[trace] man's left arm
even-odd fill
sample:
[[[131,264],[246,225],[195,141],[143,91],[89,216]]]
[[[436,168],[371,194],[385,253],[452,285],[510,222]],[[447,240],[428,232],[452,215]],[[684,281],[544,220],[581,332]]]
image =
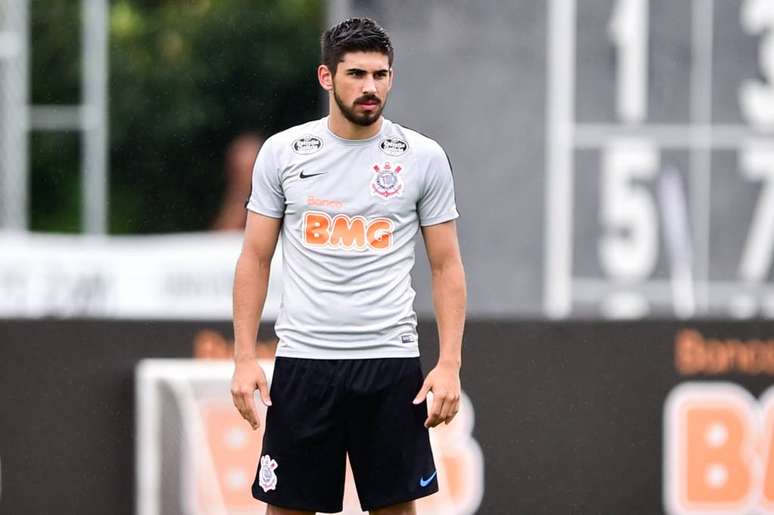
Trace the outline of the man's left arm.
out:
[[[424,401],[429,391],[433,391],[433,400],[425,426],[429,428],[444,422],[448,424],[458,412],[461,389],[459,374],[461,366],[461,350],[465,319],[466,293],[465,276],[457,237],[456,224],[453,220],[442,223],[423,227],[422,231],[432,274],[432,292],[433,304],[437,322],[440,346],[439,359],[435,368],[429,372],[414,402],[418,404]]]

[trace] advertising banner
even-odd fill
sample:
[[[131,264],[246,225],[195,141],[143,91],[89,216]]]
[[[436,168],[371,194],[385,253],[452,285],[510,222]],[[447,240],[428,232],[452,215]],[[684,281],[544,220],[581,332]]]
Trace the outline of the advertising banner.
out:
[[[234,272],[242,243],[242,233],[201,233],[154,236],[130,236],[120,237],[48,235],[0,233],[0,318],[35,318],[39,317],[129,319],[185,319],[230,320],[232,312],[232,293]],[[273,271],[264,312],[267,317],[276,318],[280,298],[281,244],[272,263]]]
[[[761,515],[774,513],[774,321],[707,321],[565,322],[488,320],[467,323],[461,378],[465,397],[455,423],[431,431],[442,492],[422,502],[422,513],[532,514]],[[230,324],[221,322],[103,321],[3,321],[0,330],[0,513],[26,513],[150,515],[260,513],[260,505],[248,496],[259,458],[260,432],[252,432],[230,405]],[[424,371],[432,368],[438,352],[434,323],[424,322],[419,329]],[[258,349],[269,372],[274,349],[270,325],[263,324]],[[357,513],[356,492],[348,482],[344,513]]]

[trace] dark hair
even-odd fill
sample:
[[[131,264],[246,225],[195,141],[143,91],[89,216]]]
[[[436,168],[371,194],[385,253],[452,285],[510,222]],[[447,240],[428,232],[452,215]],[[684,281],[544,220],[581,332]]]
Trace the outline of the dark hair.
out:
[[[321,63],[327,66],[333,75],[335,74],[338,63],[342,61],[345,54],[349,52],[378,52],[387,56],[391,68],[393,60],[393,48],[389,36],[386,31],[373,20],[366,17],[353,17],[333,26],[323,33],[321,39]]]

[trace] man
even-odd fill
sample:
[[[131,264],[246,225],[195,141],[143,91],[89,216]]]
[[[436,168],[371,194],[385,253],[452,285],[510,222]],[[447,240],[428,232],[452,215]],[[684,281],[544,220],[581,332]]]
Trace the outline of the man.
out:
[[[381,117],[393,81],[393,50],[387,33],[369,18],[352,18],[333,27],[322,35],[322,63],[318,68],[318,81],[329,94],[329,116],[281,132],[266,140],[255,163],[243,249],[237,264],[234,288],[235,367],[231,395],[241,415],[257,430],[259,423],[253,396],[257,388],[268,409],[264,439],[253,495],[268,504],[268,515],[288,515],[341,511],[346,459],[348,455],[363,509],[379,515],[415,514],[414,500],[438,491],[437,479],[427,429],[453,419],[459,407],[461,352],[466,290],[454,219],[458,218],[449,163],[441,147],[432,140]],[[439,364],[422,381],[410,273],[414,259],[414,235],[421,228],[432,271],[432,291],[440,338]],[[283,298],[275,329],[279,339],[271,390],[255,358],[255,336],[267,289],[270,261],[281,229],[283,237]],[[428,414],[425,398],[431,390],[434,398]]]
[[[244,200],[251,190],[251,172],[257,154],[264,140],[260,134],[253,132],[246,132],[236,137],[229,145],[226,156],[225,164],[226,188],[220,209],[211,226],[211,230],[220,231],[245,230],[246,214],[244,207]]]

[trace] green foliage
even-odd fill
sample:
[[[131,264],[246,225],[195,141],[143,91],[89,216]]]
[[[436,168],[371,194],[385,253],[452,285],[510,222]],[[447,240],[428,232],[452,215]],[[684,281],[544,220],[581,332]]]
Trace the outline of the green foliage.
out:
[[[225,150],[230,140],[245,130],[260,130],[267,135],[318,116],[321,97],[315,76],[323,8],[319,0],[118,0],[110,5],[110,226],[113,233],[143,233],[206,229],[219,207],[224,185],[223,164]],[[79,90],[78,45],[78,2],[71,0],[33,0],[33,26],[39,29],[33,36],[33,84],[44,83],[32,92],[36,104],[60,98],[73,103],[72,89]],[[32,194],[46,196],[45,188],[55,189],[53,160],[44,156],[33,159],[36,177],[52,176],[51,184],[37,179]],[[63,212],[60,225],[51,217],[32,217],[35,230],[67,230],[73,217]],[[38,152],[57,152],[51,145],[39,147]],[[66,27],[69,36],[57,32]],[[78,159],[70,152],[66,159]]]
[[[31,56],[31,99],[34,104],[73,104],[80,100],[80,76],[81,70],[80,55],[81,39],[79,2],[71,0],[32,0],[30,4]]]
[[[81,196],[79,176],[79,153],[80,135],[76,133],[47,132],[45,133],[33,133],[30,139],[30,188],[33,193],[30,198],[30,225],[34,228],[43,228],[63,232],[80,232],[80,208]]]

